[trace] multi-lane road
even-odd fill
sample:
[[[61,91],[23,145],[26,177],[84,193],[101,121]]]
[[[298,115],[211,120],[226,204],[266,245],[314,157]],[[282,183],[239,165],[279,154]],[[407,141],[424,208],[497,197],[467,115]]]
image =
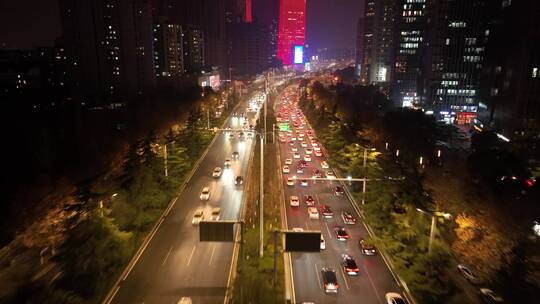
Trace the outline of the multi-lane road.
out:
[[[221,207],[221,220],[238,220],[243,196],[243,186],[236,186],[234,181],[237,176],[246,176],[254,140],[246,138],[241,139],[238,132],[222,132],[217,137],[183,191],[176,199],[172,208],[158,228],[142,254],[124,279],[114,290],[113,296],[109,299],[111,303],[176,303],[183,297],[190,297],[193,303],[223,303],[230,274],[233,251],[233,243],[207,243],[199,242],[198,227],[192,224],[192,218],[197,208],[204,208],[205,220],[208,220],[212,208]],[[225,126],[236,129],[242,128],[244,119],[248,119],[253,125],[256,114],[247,112],[248,100],[244,100],[237,109],[238,112],[246,112],[248,118],[230,117]],[[231,157],[234,151],[239,152],[239,159],[233,159],[231,168],[225,168],[220,178],[212,178],[212,170],[218,166],[223,168],[225,159]],[[209,201],[201,201],[200,197],[201,189],[206,186],[210,187],[211,192]]]
[[[386,303],[385,294],[389,292],[395,292],[400,290],[389,269],[380,255],[370,256],[363,255],[358,244],[359,239],[368,237],[368,232],[358,217],[355,225],[345,225],[341,217],[342,211],[348,211],[356,216],[346,195],[336,196],[332,193],[332,188],[340,184],[336,181],[320,181],[315,183],[310,180],[315,169],[325,172],[332,169],[323,169],[320,164],[325,158],[311,154],[312,161],[307,162],[308,166],[303,173],[297,173],[297,166],[299,159],[293,159],[292,145],[297,148],[302,160],[307,150],[300,145],[302,141],[307,142],[308,148],[312,148],[310,141],[305,134],[303,141],[298,138],[298,134],[311,130],[305,118],[297,106],[296,85],[287,88],[279,101],[278,110],[286,120],[290,121],[292,129],[291,136],[284,135],[280,147],[280,158],[283,166],[286,159],[292,159],[293,163],[290,167],[290,173],[282,173],[286,208],[288,229],[299,228],[310,230],[321,231],[325,241],[326,248],[318,253],[295,253],[291,254],[292,264],[292,270],[296,303],[310,302],[317,303],[366,303],[381,304]],[[335,270],[339,287],[338,294],[325,295],[321,273],[321,267],[329,267]],[[344,253],[353,255],[360,270],[358,276],[350,276],[346,274],[341,265],[341,257]],[[304,201],[304,195],[311,195],[315,200],[315,206],[319,211],[319,219],[310,219]],[[345,226],[350,238],[346,241],[337,240],[334,230],[335,225]],[[320,204],[329,205],[334,214],[332,218],[324,219],[320,211]],[[300,206],[290,206],[290,196],[296,196],[300,198]],[[297,176],[294,186],[287,185],[287,178]],[[305,177],[308,181],[308,186],[302,186],[299,181]],[[298,123],[299,127],[292,127],[294,122]],[[301,130],[302,121],[307,123]],[[293,136],[297,139],[291,144]]]

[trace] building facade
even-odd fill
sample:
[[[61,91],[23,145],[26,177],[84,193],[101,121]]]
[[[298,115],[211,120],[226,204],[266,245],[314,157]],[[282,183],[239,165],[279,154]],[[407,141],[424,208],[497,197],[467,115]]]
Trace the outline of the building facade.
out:
[[[293,64],[294,46],[305,46],[306,16],[306,0],[280,0],[279,15],[278,37],[277,58],[281,61],[283,65],[289,65]]]
[[[205,38],[203,30],[195,26],[185,26],[183,30],[183,49],[184,55],[183,60],[185,73],[192,73],[199,72],[205,65],[205,44],[204,42]]]
[[[164,77],[179,76],[184,74],[183,32],[181,25],[166,23],[154,24],[154,50],[153,48],[154,56],[154,70],[157,77]]]
[[[90,103],[110,103],[123,104],[128,96],[138,95],[155,86],[155,77],[152,54],[152,15],[150,2],[146,0],[98,0],[94,1],[72,0],[60,0],[60,7],[62,23],[68,61],[68,72],[72,89],[77,98]]]

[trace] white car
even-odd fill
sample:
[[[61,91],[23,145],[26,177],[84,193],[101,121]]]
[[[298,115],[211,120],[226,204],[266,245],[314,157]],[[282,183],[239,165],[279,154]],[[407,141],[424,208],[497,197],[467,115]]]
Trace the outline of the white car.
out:
[[[504,302],[504,299],[498,295],[492,290],[487,288],[480,288],[480,293],[487,303],[500,303]]]
[[[388,292],[390,293],[386,293],[385,297],[386,299],[386,303],[389,304],[406,304],[405,300],[402,298],[400,294],[392,292]]]
[[[297,152],[296,151],[293,155],[293,158],[296,159],[300,159],[300,154]]]
[[[195,211],[195,212],[192,219],[192,224],[197,225],[204,219],[204,210],[201,208],[200,208]]]
[[[225,159],[224,163],[224,167],[230,167],[232,163],[231,161],[232,160],[228,158],[226,159]]]
[[[315,207],[308,207],[309,220],[310,219],[319,219],[319,213],[317,208]]]
[[[457,267],[460,273],[470,282],[474,284],[476,284],[480,281],[478,279],[470,269],[466,266],[462,264],[459,264]]]
[[[302,142],[301,145],[303,148],[307,148],[307,143],[306,142]]]
[[[291,138],[292,141],[296,141],[298,139],[294,136],[292,137]]]
[[[215,178],[219,178],[221,176],[222,172],[222,168],[221,167],[217,167],[213,169],[212,176]]]
[[[304,179],[302,179],[301,182],[301,186],[307,187],[308,185],[308,180]]]
[[[290,206],[294,207],[298,207],[299,205],[299,200],[298,196],[291,196],[290,199]]]
[[[315,144],[317,143],[313,143],[312,142],[313,150],[317,151],[321,151],[321,148],[320,147]]]
[[[290,169],[288,165],[284,165],[283,168],[283,170],[282,170],[284,174],[286,174],[290,173]]]
[[[315,156],[320,157],[322,157],[322,152],[320,151],[316,151],[314,152]]]
[[[292,177],[288,177],[287,180],[287,185],[289,186],[293,186],[295,185],[295,181]]]
[[[292,163],[292,159],[288,158],[285,160],[285,164],[287,165],[291,165]]]
[[[320,164],[322,169],[329,169],[329,166],[327,162],[326,161],[322,161]]]
[[[209,200],[210,194],[210,188],[208,187],[204,187],[201,192],[200,197],[201,200]]]
[[[329,179],[335,179],[335,176],[333,172],[331,171],[327,171],[326,174],[326,178]]]
[[[309,155],[313,154],[313,150],[308,148],[309,149],[305,149],[305,153],[308,155]]]
[[[293,152],[297,152],[298,150],[299,149],[295,146],[291,146],[291,151]]]
[[[302,232],[304,231],[303,228],[299,227],[293,227],[292,230],[294,232]]]
[[[326,246],[325,245],[325,240],[322,234],[321,234],[320,249],[321,250],[325,250]]]
[[[220,218],[220,213],[221,211],[219,207],[215,207],[217,208],[213,208],[211,212],[210,219],[210,220],[214,221],[218,221]]]
[[[311,162],[312,158],[311,160],[311,156],[306,154],[305,156],[304,154],[304,161],[309,162]]]

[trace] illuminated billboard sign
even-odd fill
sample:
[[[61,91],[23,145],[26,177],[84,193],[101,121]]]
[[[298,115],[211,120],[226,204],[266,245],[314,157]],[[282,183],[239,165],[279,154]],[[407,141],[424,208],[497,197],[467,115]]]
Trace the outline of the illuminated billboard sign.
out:
[[[303,64],[303,46],[294,46],[294,64]]]

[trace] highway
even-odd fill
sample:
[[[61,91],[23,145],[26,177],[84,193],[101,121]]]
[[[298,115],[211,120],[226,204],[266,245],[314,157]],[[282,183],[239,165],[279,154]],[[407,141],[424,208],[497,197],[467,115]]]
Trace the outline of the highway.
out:
[[[298,129],[293,127],[293,136],[285,136],[286,140],[280,143],[280,156],[283,166],[286,159],[294,159],[290,168],[290,173],[282,173],[285,199],[288,229],[298,228],[321,231],[327,247],[319,253],[291,253],[293,279],[296,303],[310,302],[317,303],[350,303],[381,304],[385,303],[385,293],[401,291],[384,261],[379,254],[372,256],[362,255],[357,241],[368,236],[367,230],[352,208],[346,196],[335,196],[331,188],[340,184],[336,181],[321,181],[314,183],[310,179],[314,170],[318,169],[325,172],[331,169],[322,169],[320,163],[326,158],[311,155],[312,160],[300,175],[296,172],[298,160],[293,158],[290,142]],[[321,267],[329,267],[335,270],[340,291],[336,294],[325,295],[321,275]],[[296,98],[297,86],[292,86],[285,90],[290,93],[281,95],[278,107],[278,112],[285,106],[292,110],[287,118],[291,120],[290,115],[298,109],[296,105]],[[360,271],[358,276],[350,276],[346,274],[341,266],[341,256],[344,252],[355,258]],[[315,206],[319,211],[319,219],[309,219],[307,208],[303,198],[304,195],[311,195],[315,200]],[[350,237],[347,241],[338,241],[334,231],[334,225],[341,225],[345,226]],[[355,225],[345,225],[341,217],[342,210],[350,212],[358,219]],[[332,219],[323,219],[319,209],[320,204],[325,204],[331,207],[334,214]],[[287,186],[287,177],[308,178],[309,186],[302,186],[297,179],[294,186]],[[292,195],[299,196],[301,205],[297,207],[290,206],[289,200]],[[301,147],[300,141],[294,142],[302,159],[305,154],[305,149]],[[305,122],[305,117],[300,111],[300,115],[296,114],[296,121],[301,117]],[[310,146],[309,139],[305,137],[305,141]],[[308,123],[303,131],[309,129]]]
[[[240,139],[237,133],[232,140],[229,134],[222,132],[215,141],[181,194],[176,199],[174,205],[140,257],[112,298],[111,303],[177,303],[181,297],[191,297],[193,303],[223,303],[227,286],[233,254],[233,243],[200,243],[197,226],[192,224],[193,214],[198,207],[205,207],[205,220],[209,220],[210,210],[215,207],[221,207],[221,220],[238,220],[243,194],[243,186],[235,186],[234,180],[238,174],[245,177],[254,141],[250,139]],[[239,151],[239,158],[232,161],[231,167],[223,170],[221,178],[212,178],[212,171],[217,166],[224,168],[224,160],[231,157],[233,151]],[[241,128],[243,118],[230,117],[226,123],[225,127]],[[209,186],[211,190],[210,199],[202,202],[199,197],[201,191],[204,186]],[[243,100],[236,110],[247,113],[248,100]],[[254,125],[255,113],[248,113],[247,117]]]

